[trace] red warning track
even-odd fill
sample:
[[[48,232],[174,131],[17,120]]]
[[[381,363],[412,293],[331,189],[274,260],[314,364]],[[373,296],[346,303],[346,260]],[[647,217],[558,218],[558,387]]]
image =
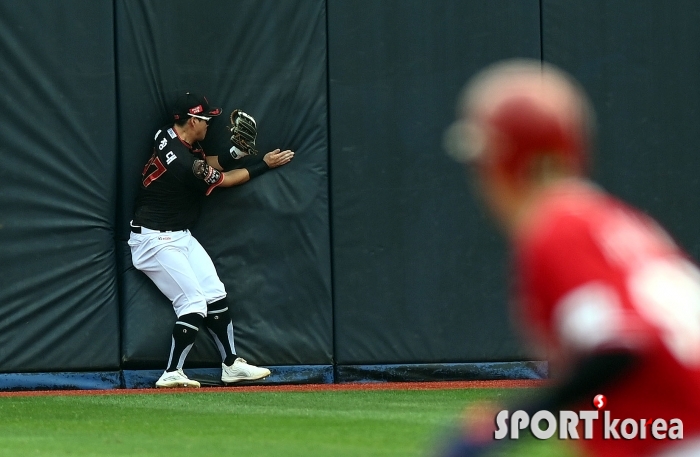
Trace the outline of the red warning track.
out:
[[[233,393],[244,392],[309,392],[355,390],[426,390],[453,389],[498,388],[526,388],[543,386],[548,381],[538,380],[500,380],[496,381],[452,381],[430,382],[403,382],[369,383],[315,384],[277,385],[258,385],[227,387],[207,387],[196,389],[187,388],[167,389],[122,389],[100,390],[45,390],[0,392],[0,397],[55,396],[106,395],[147,394],[157,394],[190,392],[194,393],[227,392]]]

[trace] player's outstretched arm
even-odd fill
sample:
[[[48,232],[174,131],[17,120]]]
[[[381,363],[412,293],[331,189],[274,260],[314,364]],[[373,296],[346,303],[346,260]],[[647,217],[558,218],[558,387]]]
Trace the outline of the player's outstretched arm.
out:
[[[281,151],[279,148],[264,155],[262,161],[253,164],[245,168],[235,169],[223,173],[224,178],[219,187],[231,187],[243,184],[253,178],[271,169],[279,167],[290,162],[294,156],[294,152],[290,150]],[[210,163],[210,166],[216,167],[217,164]]]

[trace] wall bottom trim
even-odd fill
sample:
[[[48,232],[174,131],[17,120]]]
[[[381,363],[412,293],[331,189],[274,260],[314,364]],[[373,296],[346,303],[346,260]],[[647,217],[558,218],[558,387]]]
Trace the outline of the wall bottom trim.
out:
[[[244,383],[238,385],[321,384],[346,383],[381,382],[468,381],[483,380],[515,380],[546,379],[548,375],[548,362],[536,361],[515,362],[416,364],[352,365],[308,365],[270,366],[272,374],[263,381]],[[96,390],[154,388],[155,381],[161,376],[163,370],[124,370],[122,371],[87,372],[27,373],[0,374],[0,391],[82,390]],[[220,368],[186,368],[185,371],[188,376],[201,382],[203,386],[220,386]]]

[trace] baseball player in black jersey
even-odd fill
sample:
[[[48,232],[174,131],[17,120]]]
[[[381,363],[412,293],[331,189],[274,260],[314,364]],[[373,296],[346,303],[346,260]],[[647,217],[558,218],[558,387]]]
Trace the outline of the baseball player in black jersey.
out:
[[[270,370],[251,365],[236,355],[232,321],[229,312],[224,285],[220,280],[210,257],[189,230],[198,218],[202,199],[218,187],[230,187],[242,184],[270,169],[285,165],[294,157],[294,151],[277,149],[264,155],[263,159],[247,167],[224,171],[233,160],[249,153],[255,153],[253,148],[257,125],[252,117],[237,110],[232,113],[231,156],[207,156],[198,143],[205,138],[209,121],[223,112],[220,108],[212,107],[205,97],[188,92],[178,97],[173,114],[174,124],[163,127],[155,134],[153,154],[143,169],[141,185],[136,200],[129,242],[134,267],[144,272],[172,302],[177,318],[173,331],[169,360],[164,373],[156,383],[156,387],[200,387],[199,383],[184,374],[182,367],[200,328],[207,327],[222,356],[222,382],[227,383],[264,378],[270,374]],[[237,124],[245,125],[247,143],[237,131]]]

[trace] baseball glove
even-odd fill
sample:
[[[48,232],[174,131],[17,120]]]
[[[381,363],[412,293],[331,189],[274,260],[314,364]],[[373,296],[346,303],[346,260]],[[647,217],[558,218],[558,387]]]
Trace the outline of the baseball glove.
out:
[[[237,109],[230,114],[230,124],[228,127],[231,133],[230,140],[233,146],[230,151],[233,158],[239,158],[248,155],[256,155],[255,142],[257,135],[257,125],[254,118],[241,110]]]

